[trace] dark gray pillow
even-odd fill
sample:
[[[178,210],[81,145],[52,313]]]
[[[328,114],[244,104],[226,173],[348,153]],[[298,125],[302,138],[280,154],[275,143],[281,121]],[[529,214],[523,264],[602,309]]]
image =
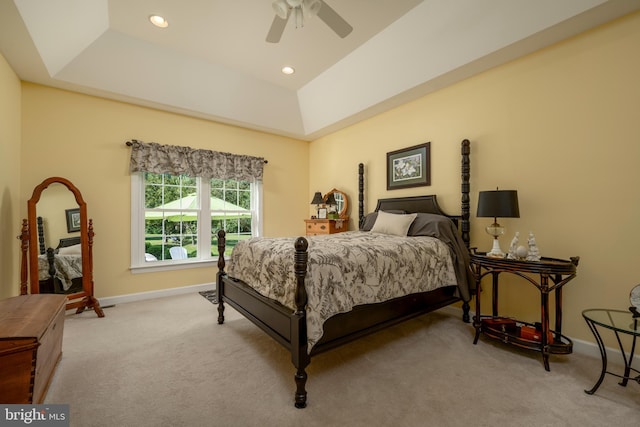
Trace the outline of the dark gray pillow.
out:
[[[378,215],[377,211],[366,215],[362,224],[361,223],[360,231],[370,231],[375,223]],[[407,214],[408,212],[404,210],[385,210],[384,212],[395,214]]]
[[[411,225],[406,236],[432,236],[439,237],[440,231],[444,230],[452,232],[456,229],[455,225],[451,219],[445,216],[428,213],[419,213],[415,220]]]

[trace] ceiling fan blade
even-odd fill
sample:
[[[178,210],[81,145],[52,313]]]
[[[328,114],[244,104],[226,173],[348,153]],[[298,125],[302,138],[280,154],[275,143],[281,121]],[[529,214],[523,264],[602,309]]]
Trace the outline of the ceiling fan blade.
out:
[[[317,13],[317,16],[329,26],[339,37],[344,38],[352,32],[353,28],[350,24],[345,21],[341,16],[324,1],[321,1],[322,4]]]
[[[290,15],[289,13],[286,19],[283,19],[276,15],[275,16],[266,38],[266,42],[273,43],[278,43],[282,36]]]

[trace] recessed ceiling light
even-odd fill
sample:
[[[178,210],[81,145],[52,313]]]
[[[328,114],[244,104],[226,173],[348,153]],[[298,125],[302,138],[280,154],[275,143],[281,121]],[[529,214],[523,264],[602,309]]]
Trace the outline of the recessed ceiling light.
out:
[[[282,73],[289,75],[293,74],[295,71],[294,67],[286,66],[281,69]]]
[[[151,15],[149,18],[150,22],[154,25],[160,28],[165,28],[169,26],[168,22],[164,17],[157,15]]]

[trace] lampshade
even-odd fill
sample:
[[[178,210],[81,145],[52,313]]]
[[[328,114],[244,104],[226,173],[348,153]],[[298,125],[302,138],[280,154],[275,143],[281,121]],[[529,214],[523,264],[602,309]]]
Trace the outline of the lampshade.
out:
[[[518,199],[516,190],[495,190],[493,191],[483,191],[479,192],[477,212],[476,217],[482,217],[505,218],[520,218],[519,210]]]
[[[479,192],[477,212],[477,217],[494,217],[494,223],[486,227],[486,232],[494,238],[492,250],[486,256],[501,258],[506,255],[501,251],[499,244],[498,237],[504,233],[506,229],[497,222],[497,218],[520,218],[517,194],[517,190],[497,190],[493,191],[483,191]]]
[[[319,205],[324,203],[324,201],[321,192],[315,192],[314,196],[310,204],[312,204]]]
[[[337,202],[335,198],[334,193],[329,193],[326,199],[325,204],[330,206],[334,206],[337,205]]]

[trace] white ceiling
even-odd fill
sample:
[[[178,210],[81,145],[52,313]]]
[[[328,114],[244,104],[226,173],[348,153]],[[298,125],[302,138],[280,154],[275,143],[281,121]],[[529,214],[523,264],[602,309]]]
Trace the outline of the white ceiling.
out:
[[[640,8],[639,0],[326,0],[355,30],[342,40],[317,16],[298,29],[290,19],[279,44],[264,41],[274,16],[269,0],[0,0],[0,52],[22,80],[91,94],[307,140],[311,140],[548,45]],[[167,29],[157,29],[147,20],[150,14],[162,14],[170,23]],[[285,65],[293,66],[297,73],[287,77],[279,71]]]

